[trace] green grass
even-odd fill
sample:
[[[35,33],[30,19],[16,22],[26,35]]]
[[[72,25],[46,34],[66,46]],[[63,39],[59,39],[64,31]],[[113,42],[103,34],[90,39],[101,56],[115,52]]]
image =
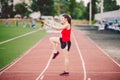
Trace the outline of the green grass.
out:
[[[11,38],[24,34],[31,31],[31,29],[29,28],[23,28],[22,25],[17,27],[14,25],[9,25],[7,28],[4,24],[0,24],[0,42],[4,41]]]
[[[1,69],[12,62],[13,61],[17,58],[24,53],[34,45],[43,38],[46,34],[45,30],[41,30],[40,32],[40,30],[36,32],[31,34],[17,39],[3,44],[0,44],[0,69]],[[32,31],[29,29],[25,29],[22,27],[17,27],[13,26],[5,28],[7,27],[3,26],[0,26],[0,41],[4,41],[5,40],[16,36],[21,35],[23,34]],[[36,30],[38,29],[37,27]],[[5,31],[2,31],[3,30]]]

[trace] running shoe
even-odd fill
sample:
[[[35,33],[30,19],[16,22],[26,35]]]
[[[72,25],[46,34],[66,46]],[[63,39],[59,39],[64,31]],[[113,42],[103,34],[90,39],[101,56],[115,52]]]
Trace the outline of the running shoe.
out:
[[[52,58],[53,59],[54,59],[58,56],[59,52],[58,50],[56,54],[55,52]]]
[[[64,70],[64,72],[59,75],[62,76],[68,76],[69,74],[69,72],[65,72]]]

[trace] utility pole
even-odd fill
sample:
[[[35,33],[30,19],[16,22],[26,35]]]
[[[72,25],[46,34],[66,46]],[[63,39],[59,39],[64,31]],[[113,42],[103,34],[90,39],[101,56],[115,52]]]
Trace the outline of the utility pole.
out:
[[[101,9],[101,13],[103,13],[103,8],[104,10],[103,3],[104,5],[104,0],[101,0],[101,7],[100,5]]]
[[[89,11],[89,25],[92,25],[92,0],[90,0]]]

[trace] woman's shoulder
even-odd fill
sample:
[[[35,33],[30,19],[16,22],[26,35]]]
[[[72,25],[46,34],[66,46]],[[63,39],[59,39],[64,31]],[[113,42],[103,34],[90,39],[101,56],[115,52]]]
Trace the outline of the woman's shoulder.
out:
[[[63,24],[64,28],[62,29],[66,29],[69,30],[71,28],[70,24]]]

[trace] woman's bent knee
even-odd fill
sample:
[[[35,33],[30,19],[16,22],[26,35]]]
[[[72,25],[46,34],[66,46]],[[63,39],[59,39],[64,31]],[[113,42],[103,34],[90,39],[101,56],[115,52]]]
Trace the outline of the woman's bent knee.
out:
[[[50,37],[49,40],[50,42],[54,42],[59,43],[59,38],[57,37]]]
[[[53,37],[50,37],[49,40],[51,42]]]

